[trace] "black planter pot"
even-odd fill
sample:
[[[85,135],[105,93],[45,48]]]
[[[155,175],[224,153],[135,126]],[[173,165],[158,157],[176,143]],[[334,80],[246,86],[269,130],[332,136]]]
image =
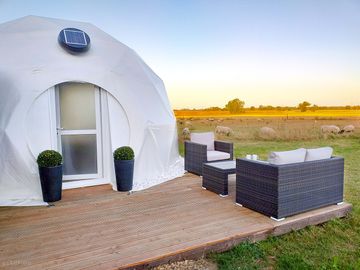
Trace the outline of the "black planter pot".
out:
[[[41,184],[42,189],[43,199],[46,202],[52,202],[61,200],[62,190],[62,175],[63,177],[62,169],[62,165],[58,165],[60,166],[52,167],[39,167],[39,171]]]
[[[120,191],[128,191],[132,190],[133,184],[133,182],[134,160],[114,160],[117,186],[117,190]]]

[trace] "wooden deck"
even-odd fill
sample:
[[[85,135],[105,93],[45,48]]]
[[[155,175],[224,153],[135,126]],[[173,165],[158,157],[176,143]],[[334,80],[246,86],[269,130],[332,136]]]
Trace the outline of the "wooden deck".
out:
[[[59,269],[63,270],[88,269],[108,269],[145,268],[170,261],[185,258],[196,258],[209,251],[223,251],[245,240],[255,241],[263,239],[270,235],[279,235],[294,229],[299,229],[311,224],[318,224],[335,217],[343,217],[351,208],[350,204],[335,205],[291,217],[281,222],[276,222],[254,211],[235,205],[234,200],[234,176],[230,177],[230,196],[222,198],[211,192],[201,189],[201,181],[199,177],[189,174],[183,177],[140,192],[129,195],[112,191],[109,185],[69,190],[64,192],[62,201],[51,207],[0,207],[0,269]]]

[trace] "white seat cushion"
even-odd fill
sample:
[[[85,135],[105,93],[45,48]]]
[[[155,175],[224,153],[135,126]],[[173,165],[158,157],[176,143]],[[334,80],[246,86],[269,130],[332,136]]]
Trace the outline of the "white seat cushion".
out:
[[[326,159],[331,158],[333,152],[333,148],[331,147],[320,147],[322,148],[308,149],[307,149],[305,161],[310,161]]]
[[[214,138],[215,140],[214,133],[212,132],[207,132],[203,133],[192,133],[190,134],[190,138],[191,142],[207,145],[207,150],[209,151],[213,151],[214,149]]]
[[[305,160],[306,153],[306,149],[305,148],[301,148],[296,150],[277,152],[272,152],[269,154],[268,161],[270,164],[279,165],[295,163],[304,162]]]
[[[230,158],[230,154],[225,152],[217,151],[207,151],[207,161],[212,161],[228,159]]]

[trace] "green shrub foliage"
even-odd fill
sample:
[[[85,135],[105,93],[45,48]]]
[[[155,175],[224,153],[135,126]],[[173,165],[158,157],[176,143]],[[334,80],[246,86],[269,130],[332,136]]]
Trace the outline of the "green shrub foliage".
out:
[[[62,164],[62,156],[59,152],[52,150],[45,150],[38,155],[37,162],[40,167],[53,167],[58,166]]]
[[[134,152],[132,148],[128,146],[122,146],[124,147],[120,147],[115,150],[113,155],[115,160],[133,160],[134,158]]]
[[[230,113],[231,114],[235,114],[242,113],[244,112],[244,108],[245,102],[237,98],[230,101],[225,105],[225,109],[227,109]]]

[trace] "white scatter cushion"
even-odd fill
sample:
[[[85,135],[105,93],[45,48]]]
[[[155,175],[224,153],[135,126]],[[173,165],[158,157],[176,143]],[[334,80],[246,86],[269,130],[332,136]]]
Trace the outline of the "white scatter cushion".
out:
[[[307,149],[305,161],[311,161],[318,160],[327,159],[331,158],[333,152],[333,148],[331,147],[320,147],[322,148],[308,149]]]
[[[207,151],[207,161],[212,161],[228,159],[230,158],[230,154],[226,152],[216,151]]]
[[[306,149],[305,148],[301,148],[296,150],[277,152],[272,152],[269,154],[268,161],[270,164],[279,165],[295,163],[304,162],[305,160],[306,153]]]
[[[191,142],[207,145],[207,150],[209,151],[213,151],[214,149],[214,133],[212,132],[207,132],[203,133],[192,133],[190,134],[190,138]]]

